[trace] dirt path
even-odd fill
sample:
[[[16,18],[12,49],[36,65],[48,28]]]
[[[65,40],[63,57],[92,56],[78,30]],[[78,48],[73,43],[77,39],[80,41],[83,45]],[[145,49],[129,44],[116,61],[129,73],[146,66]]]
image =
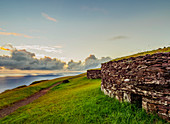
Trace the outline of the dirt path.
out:
[[[34,94],[24,99],[17,102],[16,102],[11,106],[5,107],[7,108],[0,109],[0,118],[2,118],[10,114],[19,108],[28,104],[32,102],[42,96],[46,94],[49,90],[57,85],[61,84],[63,82],[59,82],[49,87],[37,92],[37,93]]]

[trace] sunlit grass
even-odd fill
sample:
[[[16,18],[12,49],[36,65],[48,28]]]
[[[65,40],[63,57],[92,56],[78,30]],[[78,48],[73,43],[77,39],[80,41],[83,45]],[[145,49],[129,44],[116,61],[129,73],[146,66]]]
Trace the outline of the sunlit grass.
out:
[[[0,94],[0,109],[4,107],[5,106],[10,105],[15,102],[25,98],[41,90],[41,89],[49,87],[54,84],[54,83],[59,82],[65,79],[70,78],[73,76],[69,76],[67,77],[63,77],[55,79],[48,81],[43,81],[39,83],[25,87],[11,90],[5,92]]]
[[[164,47],[166,48],[161,48],[154,50],[142,52],[140,52],[136,54],[131,55],[118,58],[112,60],[112,61],[116,61],[124,59],[127,59],[131,57],[144,56],[148,54],[152,55],[153,54],[162,52],[160,53],[164,52],[162,53],[169,52],[170,52],[170,47]]]
[[[128,103],[121,103],[117,100],[104,95],[100,90],[100,86],[101,80],[99,79],[88,79],[83,75],[74,79],[71,79],[69,83],[63,84],[59,84],[61,85],[55,87],[49,92],[32,103],[26,106],[22,107],[12,114],[2,119],[1,119],[0,123],[4,124],[5,123],[23,123],[21,124],[27,123],[32,124],[42,123],[49,124],[53,123],[58,124],[64,123],[75,124],[80,124],[97,123],[101,124],[106,123],[124,124],[139,123],[143,124],[152,123],[164,123],[166,122],[153,115],[149,115],[143,110],[136,107]]]

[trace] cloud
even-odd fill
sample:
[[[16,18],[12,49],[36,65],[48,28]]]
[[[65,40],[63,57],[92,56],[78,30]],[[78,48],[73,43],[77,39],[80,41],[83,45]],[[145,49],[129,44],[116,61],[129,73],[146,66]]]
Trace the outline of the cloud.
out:
[[[62,49],[61,51],[62,46],[48,46],[34,45],[22,45],[20,46],[14,46],[18,49],[22,49],[35,50],[42,51],[50,53],[62,53]]]
[[[80,62],[75,62],[72,60],[68,62],[68,66],[67,69],[70,70],[79,70],[77,71],[81,70],[85,70],[95,68],[100,68],[101,64],[101,63],[106,62],[111,60],[111,58],[109,57],[103,57],[100,59],[96,58],[95,55],[90,55],[90,56],[86,58],[84,62],[78,61]]]
[[[111,60],[111,58],[109,57],[103,57],[100,59],[96,58],[95,55],[91,55],[84,60],[84,62],[78,61],[80,62],[76,62],[72,60],[68,62],[68,64],[66,64],[66,62],[61,61],[60,59],[47,57],[46,56],[37,60],[35,53],[29,52],[27,50],[23,49],[24,50],[19,50],[13,47],[11,49],[11,55],[9,56],[0,56],[0,68],[1,70],[3,66],[4,67],[7,69],[12,69],[29,70],[63,70],[65,69],[73,71],[81,71],[94,68],[99,68],[101,65],[101,63]]]
[[[4,67],[8,69],[12,69],[29,70],[61,70],[63,69],[65,64],[67,63],[63,62],[62,61],[55,58],[53,59],[49,57],[45,57],[40,59],[35,58],[35,54],[27,51],[25,50],[20,50],[14,49],[16,50],[11,51],[11,56],[0,56],[0,67]]]
[[[111,41],[122,39],[126,39],[129,38],[129,37],[121,35],[120,36],[116,36],[109,39]]]
[[[40,13],[42,14],[42,16],[51,21],[58,22],[58,20],[56,20],[56,19],[51,17],[44,13]]]
[[[7,35],[20,36],[27,38],[32,38],[34,37],[23,34],[18,33],[6,32],[0,32],[0,35]]]
[[[100,68],[101,64],[101,63],[106,62],[111,60],[111,58],[109,57],[103,57],[100,59],[96,58],[95,55],[91,55],[85,59],[84,69],[85,68],[86,69],[99,68]]]
[[[83,65],[81,61],[77,62],[75,62],[72,60],[68,62],[67,69],[69,70],[73,70],[76,71],[74,70],[78,71],[83,70]]]

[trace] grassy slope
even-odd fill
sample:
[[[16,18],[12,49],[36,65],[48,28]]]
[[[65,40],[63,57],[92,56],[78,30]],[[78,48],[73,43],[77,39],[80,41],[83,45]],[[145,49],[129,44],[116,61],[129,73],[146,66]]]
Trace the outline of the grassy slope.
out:
[[[30,86],[16,89],[10,90],[6,92],[0,94],[0,109],[4,107],[5,106],[10,105],[15,102],[25,98],[35,93],[44,88],[46,88],[52,85],[57,82],[59,82],[65,79],[70,78],[68,77],[60,77],[62,78],[58,78],[53,80],[47,81],[43,81],[37,84],[31,85]]]
[[[22,107],[12,114],[0,120],[0,123],[4,124],[5,123],[43,123],[68,123],[72,124],[93,123],[113,123],[122,124],[122,123],[126,124],[137,123],[135,124],[142,123],[144,124],[149,123],[166,123],[162,120],[155,116],[146,114],[144,110],[136,108],[135,106],[128,103],[121,103],[117,100],[108,97],[103,94],[100,90],[100,86],[101,80],[99,79],[87,79],[84,75],[80,75],[82,76],[74,79],[71,79],[69,83],[63,84],[59,84],[61,85],[55,87],[48,93],[27,106]]]
[[[170,52],[170,47],[165,47],[167,48],[161,48],[154,50],[142,52],[135,54],[127,56],[114,59],[111,61],[116,61],[129,58],[131,57],[144,56],[147,54],[153,54],[163,52]]]

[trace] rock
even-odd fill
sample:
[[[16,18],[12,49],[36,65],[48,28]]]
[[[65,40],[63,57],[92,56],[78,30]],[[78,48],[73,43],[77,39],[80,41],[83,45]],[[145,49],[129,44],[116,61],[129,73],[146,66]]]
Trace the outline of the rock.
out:
[[[69,80],[64,80],[61,82],[65,83],[69,83]]]

